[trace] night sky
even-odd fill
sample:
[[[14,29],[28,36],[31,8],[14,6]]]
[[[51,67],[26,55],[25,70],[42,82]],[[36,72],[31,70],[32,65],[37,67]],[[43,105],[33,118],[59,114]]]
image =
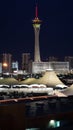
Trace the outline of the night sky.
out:
[[[39,17],[42,21],[42,23],[40,33],[40,48],[42,60],[46,59],[50,56],[54,56],[62,58],[62,57],[67,56],[73,56],[73,5],[72,0],[37,0],[38,3]],[[16,60],[20,60],[21,58],[21,54],[27,52],[27,53],[31,53],[31,57],[33,60],[34,50],[34,31],[32,25],[32,20],[34,19],[35,15],[35,2],[36,0],[4,0],[0,1],[0,54],[5,53],[10,53],[13,55],[13,59]]]

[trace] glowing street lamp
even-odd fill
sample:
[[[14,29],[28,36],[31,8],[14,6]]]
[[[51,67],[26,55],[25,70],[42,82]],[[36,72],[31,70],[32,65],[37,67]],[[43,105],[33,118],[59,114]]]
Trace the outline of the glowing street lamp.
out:
[[[3,63],[3,67],[8,67],[8,64],[7,63]]]
[[[8,68],[8,64],[5,62],[3,62],[2,67],[2,72],[5,73],[6,73]]]

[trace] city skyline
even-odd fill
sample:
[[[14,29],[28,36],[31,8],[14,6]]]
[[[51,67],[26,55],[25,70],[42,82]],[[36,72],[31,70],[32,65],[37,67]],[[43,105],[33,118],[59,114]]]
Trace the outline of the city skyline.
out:
[[[59,0],[53,1],[55,0],[50,1],[46,0],[46,2],[43,0],[37,1],[38,5],[38,9],[39,11],[38,13],[39,17],[42,21],[42,23],[40,31],[40,51],[42,60],[45,59],[46,59],[50,56],[63,57],[67,55],[72,56],[73,56],[72,49],[73,51],[73,44],[72,46],[73,40],[73,10],[71,1],[65,0],[57,1]],[[28,1],[22,1],[24,0],[19,1],[19,0],[15,2],[16,1],[9,1],[5,2],[5,4],[1,1],[0,5],[1,5],[0,11],[1,9],[0,18],[1,16],[0,25],[0,36],[1,34],[0,42],[1,46],[0,47],[0,54],[5,53],[11,53],[15,59],[16,61],[16,59],[20,60],[21,58],[21,54],[24,53],[31,53],[31,57],[33,60],[34,54],[34,32],[32,24],[32,20],[34,19],[35,15],[35,0]]]

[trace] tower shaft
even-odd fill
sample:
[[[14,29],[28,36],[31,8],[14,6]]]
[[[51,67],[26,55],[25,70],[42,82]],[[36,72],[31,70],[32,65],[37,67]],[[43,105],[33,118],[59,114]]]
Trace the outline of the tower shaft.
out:
[[[34,61],[36,62],[40,62],[41,61],[40,56],[39,41],[39,39],[40,27],[38,28],[34,27],[35,35],[35,44],[34,57]]]

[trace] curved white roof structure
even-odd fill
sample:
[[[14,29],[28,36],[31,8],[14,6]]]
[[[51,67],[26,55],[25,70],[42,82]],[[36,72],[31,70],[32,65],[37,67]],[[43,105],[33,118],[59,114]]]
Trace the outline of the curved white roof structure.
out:
[[[5,79],[0,79],[0,84],[7,84],[8,85],[19,84],[17,80],[14,78],[3,78]]]
[[[36,79],[34,78],[30,78],[26,79],[20,82],[20,84],[30,84],[35,83]]]
[[[44,77],[40,77],[42,78],[38,79],[37,83],[38,82],[40,85],[41,83],[47,85],[48,87],[51,86],[49,87],[54,87],[59,84],[62,85],[63,85],[63,84],[57,76],[55,72],[52,70],[47,70],[43,76]]]
[[[43,76],[44,77],[42,77],[38,79],[33,78],[29,78],[25,80],[20,82],[20,84],[41,84],[45,85],[49,87],[56,87],[56,85],[61,84],[59,85],[64,85],[57,76],[55,72],[52,70],[47,70]]]

